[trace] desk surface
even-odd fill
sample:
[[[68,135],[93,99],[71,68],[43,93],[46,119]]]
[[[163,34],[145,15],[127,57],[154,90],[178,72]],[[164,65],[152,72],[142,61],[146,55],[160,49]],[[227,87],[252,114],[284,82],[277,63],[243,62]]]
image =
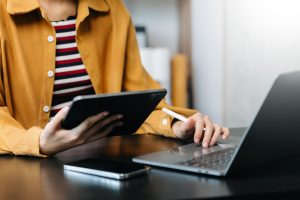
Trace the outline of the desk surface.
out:
[[[183,144],[183,142],[175,139],[165,138],[160,136],[144,135],[134,135],[122,137],[112,137],[80,147],[74,148],[59,154],[56,157],[44,159],[26,157],[4,156],[0,156],[0,199],[53,199],[57,200],[62,199],[152,199],[190,199],[195,198],[199,199],[223,197],[227,199],[251,199],[260,196],[264,198],[269,197],[276,199],[291,197],[291,194],[300,193],[300,156],[294,157],[283,162],[275,163],[239,177],[232,177],[220,178],[158,168],[152,168],[148,175],[141,176],[124,181],[120,181],[94,176],[72,172],[64,171],[62,163],[94,157],[108,157],[116,159],[129,160],[134,156],[156,151],[162,149],[174,147]],[[232,129],[232,135],[237,134],[238,129]]]

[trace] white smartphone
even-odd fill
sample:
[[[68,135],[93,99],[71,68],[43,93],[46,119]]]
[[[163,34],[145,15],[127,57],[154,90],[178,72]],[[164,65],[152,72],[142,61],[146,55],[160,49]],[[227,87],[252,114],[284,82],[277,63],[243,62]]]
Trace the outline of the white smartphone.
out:
[[[144,174],[146,174],[150,169],[151,168],[142,164],[130,162],[121,162],[117,161],[105,160],[94,158],[89,158],[91,159],[82,160],[64,164],[64,169],[67,170],[83,173],[99,176],[116,179],[121,180],[130,178],[136,176]]]

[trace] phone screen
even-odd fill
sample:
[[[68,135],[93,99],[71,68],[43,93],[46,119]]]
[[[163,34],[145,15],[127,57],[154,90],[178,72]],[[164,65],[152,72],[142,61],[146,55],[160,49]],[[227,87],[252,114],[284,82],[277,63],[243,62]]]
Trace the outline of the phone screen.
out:
[[[84,173],[112,178],[119,179],[124,179],[132,177],[137,175],[144,174],[149,170],[149,167],[145,167],[144,165],[136,163],[128,162],[123,162],[91,158],[92,159],[88,159],[74,162],[66,164],[64,164],[64,168],[67,170],[75,171],[79,172]]]

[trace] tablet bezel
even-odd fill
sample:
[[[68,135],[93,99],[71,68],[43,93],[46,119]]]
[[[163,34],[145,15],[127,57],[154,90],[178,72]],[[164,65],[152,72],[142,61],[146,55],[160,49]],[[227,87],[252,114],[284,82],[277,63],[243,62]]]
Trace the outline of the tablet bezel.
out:
[[[123,114],[122,122],[123,120],[123,125],[114,129],[109,135],[126,135],[135,133],[142,124],[165,96],[168,90],[164,89],[157,89],[155,90],[133,91],[125,92],[104,94],[90,95],[86,95],[78,96],[74,98],[71,104],[68,112],[65,118],[62,122],[61,126],[66,129],[70,129],[74,128],[80,124],[83,120],[89,117],[97,114],[104,111],[108,111],[110,115],[115,114]]]

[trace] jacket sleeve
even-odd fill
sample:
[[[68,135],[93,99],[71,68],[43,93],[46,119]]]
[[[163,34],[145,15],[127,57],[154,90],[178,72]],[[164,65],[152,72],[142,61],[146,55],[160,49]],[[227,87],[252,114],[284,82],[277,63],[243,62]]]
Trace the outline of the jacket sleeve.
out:
[[[4,77],[4,70],[5,72],[2,55],[3,56],[3,50],[1,47],[1,34],[0,36],[0,154],[26,155],[28,155],[44,157],[44,156],[40,154],[39,149],[39,137],[42,129],[38,127],[33,127],[27,130],[19,123],[13,118],[12,111],[6,104],[6,96],[5,94],[8,89],[9,91],[8,81]]]
[[[154,80],[151,77],[143,67],[141,61],[140,55],[136,38],[135,28],[130,19],[130,21],[128,28],[127,42],[126,51],[125,74],[124,89],[129,91],[132,90],[140,90],[155,89],[160,88],[160,85]],[[169,137],[175,137],[172,131],[171,127],[173,118],[161,111],[162,107],[166,107],[174,111],[186,116],[190,116],[197,112],[194,110],[175,107],[168,105],[163,99],[160,103],[147,119],[137,132],[138,133],[149,133],[163,135]]]

